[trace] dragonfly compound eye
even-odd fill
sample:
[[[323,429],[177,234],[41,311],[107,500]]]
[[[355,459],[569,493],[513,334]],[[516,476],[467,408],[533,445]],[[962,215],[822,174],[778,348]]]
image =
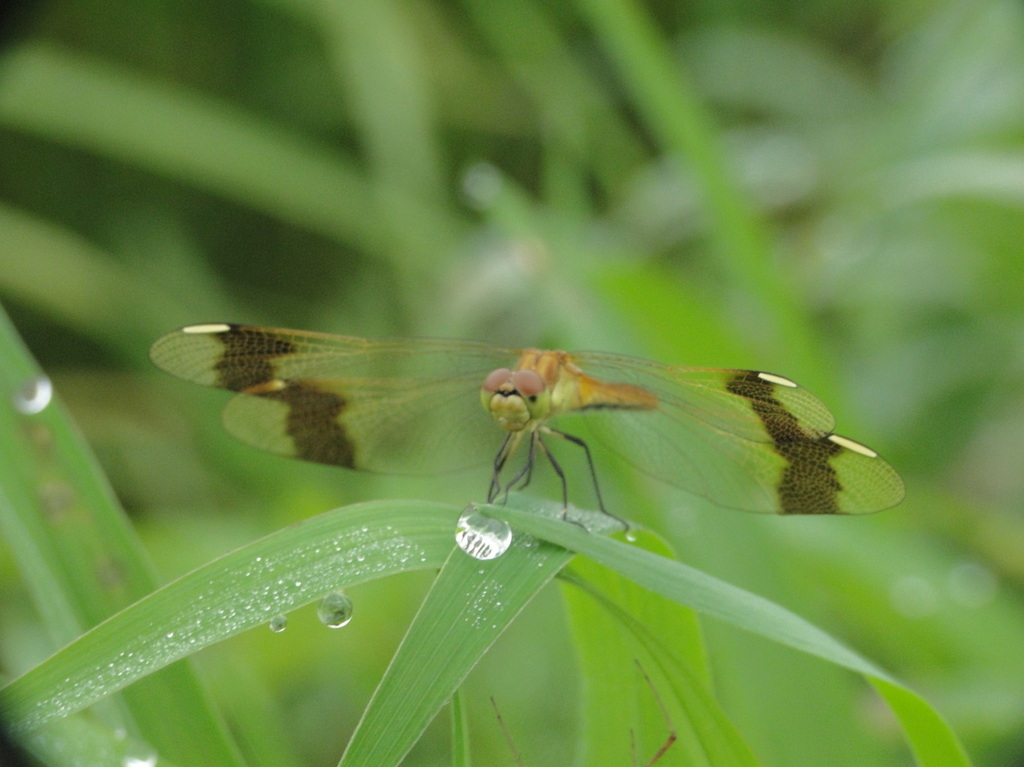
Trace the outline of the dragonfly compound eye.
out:
[[[530,370],[519,370],[512,374],[511,378],[513,386],[518,393],[524,397],[529,398],[534,398],[545,390],[545,384],[542,378],[536,371]]]
[[[489,393],[497,392],[502,385],[507,383],[512,379],[513,375],[512,371],[507,368],[500,368],[491,372],[485,379],[482,386],[483,391]]]

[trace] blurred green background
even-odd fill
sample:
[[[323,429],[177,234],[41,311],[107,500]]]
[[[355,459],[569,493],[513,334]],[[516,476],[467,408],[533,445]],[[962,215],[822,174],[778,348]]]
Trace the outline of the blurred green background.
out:
[[[474,338],[504,344],[625,352],[678,364],[763,368],[792,377],[830,403],[841,431],[881,451],[907,479],[908,498],[897,510],[857,519],[770,519],[718,509],[603,461],[600,472],[612,509],[665,535],[685,561],[785,605],[834,633],[920,691],[947,716],[978,765],[1024,765],[1024,313],[1024,10],[1018,2],[660,2],[493,0],[106,2],[70,0],[7,9],[0,53],[0,300],[91,443],[163,579],[170,579],[246,541],[317,512],[364,499],[394,496],[462,502],[485,494],[480,475],[412,479],[368,476],[285,461],[235,443],[218,426],[225,397],[177,382],[153,370],[146,353],[154,338],[184,323],[234,321],[351,334]],[[333,764],[429,581],[412,577],[362,587],[350,627],[327,633],[309,611],[294,615],[285,633],[249,632],[198,656],[233,727],[245,731],[247,710],[271,711],[280,729],[259,736],[297,765]],[[906,765],[911,759],[886,711],[862,682],[843,671],[717,625],[707,626],[711,660],[720,697],[766,765]],[[576,676],[557,590],[532,605],[470,679],[474,740],[488,765],[514,764],[486,697],[493,694],[528,766],[569,760]],[[0,668],[8,679],[52,652],[9,551],[0,543]],[[406,763],[444,764],[448,736],[439,724]]]

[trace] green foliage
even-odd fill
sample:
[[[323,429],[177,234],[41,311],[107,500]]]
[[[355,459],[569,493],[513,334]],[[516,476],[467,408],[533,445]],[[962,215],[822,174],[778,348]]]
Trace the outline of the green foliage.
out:
[[[962,757],[945,719],[979,766],[1017,763],[1024,712],[1021,428],[1022,204],[1024,200],[1024,12],[1017,3],[676,3],[387,0],[97,4],[75,0],[17,18],[0,51],[0,302],[58,392],[54,405],[36,414],[0,406],[0,661],[7,711],[23,722],[53,720],[28,741],[54,765],[68,752],[96,764],[156,753],[163,764],[327,765],[368,756],[410,765],[516,763],[503,726],[528,767],[550,764],[642,765],[677,731],[663,764],[956,764]],[[774,370],[804,384],[835,409],[841,431],[880,449],[908,480],[902,507],[867,519],[768,519],[726,511],[656,485],[604,454],[596,457],[608,508],[642,526],[638,547],[513,510],[493,512],[546,542],[485,564],[450,555],[453,520],[469,500],[483,496],[486,476],[381,478],[286,462],[233,443],[216,423],[223,397],[184,386],[151,370],[146,352],[154,338],[182,324],[225,320],[361,335],[439,336],[632,353],[672,363]],[[3,404],[37,374],[5,320],[0,345]],[[373,550],[390,577],[365,579],[324,548],[346,531]],[[328,632],[307,605],[342,584],[355,599],[353,622]],[[508,600],[473,600],[479,568],[499,570]],[[288,562],[288,576],[256,578],[245,563],[272,555]],[[386,542],[415,540],[424,561],[404,561]],[[457,689],[453,730],[431,719]],[[472,606],[488,629],[457,636]],[[290,612],[286,632],[262,627],[276,612]]]

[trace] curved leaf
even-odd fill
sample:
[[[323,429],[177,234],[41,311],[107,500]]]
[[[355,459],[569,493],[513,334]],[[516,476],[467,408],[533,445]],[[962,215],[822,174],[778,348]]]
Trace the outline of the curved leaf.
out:
[[[338,509],[291,526],[231,552],[165,586],[104,621],[0,691],[7,715],[16,730],[32,730],[79,710],[173,662],[232,635],[267,622],[275,616],[314,601],[335,589],[408,570],[439,567],[451,550],[456,510],[450,506],[425,502],[389,501],[366,503]]]
[[[971,764],[962,745],[938,712],[916,693],[901,684],[880,668],[807,621],[782,607],[681,563],[602,536],[589,534],[581,528],[508,508],[485,507],[483,511],[541,539],[553,542],[587,556],[645,587],[698,611],[863,674],[885,699],[899,719],[919,763],[931,767],[947,767]]]

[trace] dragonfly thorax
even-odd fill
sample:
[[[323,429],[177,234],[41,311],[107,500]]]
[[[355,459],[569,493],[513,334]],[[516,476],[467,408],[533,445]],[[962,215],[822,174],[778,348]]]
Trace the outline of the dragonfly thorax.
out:
[[[506,368],[500,368],[487,375],[481,390],[481,400],[484,407],[501,427],[509,431],[521,431],[531,424],[547,416],[550,409],[550,393],[543,379],[535,370],[522,370],[512,371]]]

